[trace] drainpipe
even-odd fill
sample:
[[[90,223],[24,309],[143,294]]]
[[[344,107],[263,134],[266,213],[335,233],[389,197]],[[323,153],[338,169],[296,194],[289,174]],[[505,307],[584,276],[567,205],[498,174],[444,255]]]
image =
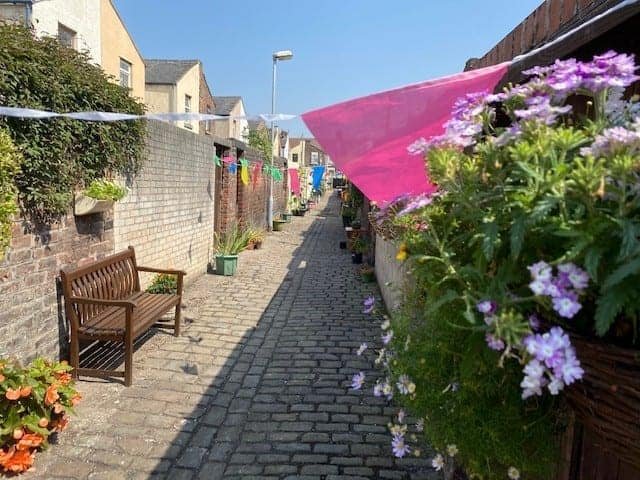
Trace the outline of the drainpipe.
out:
[[[25,28],[32,28],[32,12],[33,0],[0,0],[0,5],[5,4],[19,5],[23,5],[25,10],[24,9],[25,17]]]

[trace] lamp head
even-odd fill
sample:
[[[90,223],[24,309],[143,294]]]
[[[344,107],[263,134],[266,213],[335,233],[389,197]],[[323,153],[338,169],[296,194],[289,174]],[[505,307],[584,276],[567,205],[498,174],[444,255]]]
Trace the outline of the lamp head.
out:
[[[293,52],[290,50],[281,50],[283,51],[278,51],[274,53],[273,54],[273,60],[276,61],[280,60],[278,61],[290,60],[293,56]]]

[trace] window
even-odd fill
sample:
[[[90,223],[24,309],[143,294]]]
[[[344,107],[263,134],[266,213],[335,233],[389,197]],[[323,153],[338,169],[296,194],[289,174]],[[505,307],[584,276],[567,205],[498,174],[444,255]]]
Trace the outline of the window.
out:
[[[311,157],[310,164],[313,165],[318,165],[319,163],[319,153],[317,152],[311,152]]]
[[[205,131],[206,133],[210,133],[211,131],[211,120],[207,120],[205,123]],[[210,106],[207,106],[206,111],[207,114],[211,114],[212,111]]]
[[[132,84],[131,83],[131,72],[132,64],[124,59],[120,58],[120,82],[119,82],[121,86],[127,88],[131,88]]]
[[[59,23],[58,26],[58,39],[61,45],[69,48],[76,49],[76,37],[77,35],[75,31],[69,28],[64,25]]]
[[[191,105],[192,97],[189,95],[185,95],[184,110],[185,113],[191,113]],[[184,123],[184,127],[192,130],[192,126],[191,121],[185,121]]]
[[[295,153],[293,154],[292,155],[292,162],[297,163],[298,161],[298,155],[299,154]]]

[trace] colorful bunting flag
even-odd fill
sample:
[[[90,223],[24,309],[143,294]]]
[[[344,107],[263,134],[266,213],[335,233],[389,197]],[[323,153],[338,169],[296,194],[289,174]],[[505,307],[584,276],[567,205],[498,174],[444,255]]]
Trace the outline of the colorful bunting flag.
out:
[[[231,174],[236,174],[237,170],[237,164],[235,163],[229,163],[228,166],[228,172]]]
[[[258,161],[254,162],[254,163],[251,176],[253,187],[255,189],[259,180],[262,169],[263,162]]]
[[[244,185],[248,185],[249,183],[249,177],[248,162],[245,158],[241,158],[239,161],[241,168],[241,180]]]
[[[216,154],[214,154],[214,158],[213,158],[215,166],[221,167],[222,165],[222,163],[220,157]]]

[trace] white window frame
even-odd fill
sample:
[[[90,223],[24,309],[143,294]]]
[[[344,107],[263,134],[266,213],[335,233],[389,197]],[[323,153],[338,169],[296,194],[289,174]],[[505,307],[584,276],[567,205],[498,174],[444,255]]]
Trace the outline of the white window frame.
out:
[[[185,94],[184,99],[184,113],[191,113],[192,109],[192,97],[191,95]],[[188,129],[192,129],[192,123],[189,121],[185,120],[184,123],[184,127]]]
[[[119,63],[119,74],[120,72],[119,83],[120,85],[126,88],[132,88],[132,63],[121,57],[120,56]],[[124,78],[123,73],[126,75],[126,84],[122,82]],[[128,70],[122,67],[124,66],[128,67]]]

